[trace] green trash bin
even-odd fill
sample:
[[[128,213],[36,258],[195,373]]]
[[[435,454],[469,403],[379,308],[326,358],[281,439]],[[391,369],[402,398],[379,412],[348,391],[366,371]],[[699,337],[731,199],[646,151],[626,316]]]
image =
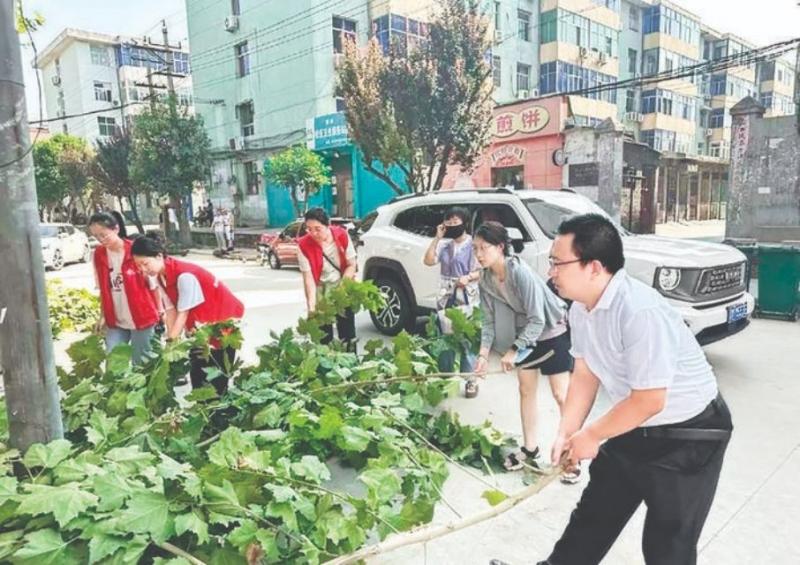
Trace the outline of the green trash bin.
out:
[[[757,315],[763,317],[771,317],[792,320],[798,320],[798,307],[800,303],[800,247],[786,244],[763,244],[758,247],[759,266]]]
[[[750,290],[749,285],[751,280],[758,277],[758,244],[756,239],[750,238],[726,238],[723,243],[734,247],[743,253],[747,259],[748,269],[747,271],[748,291]]]

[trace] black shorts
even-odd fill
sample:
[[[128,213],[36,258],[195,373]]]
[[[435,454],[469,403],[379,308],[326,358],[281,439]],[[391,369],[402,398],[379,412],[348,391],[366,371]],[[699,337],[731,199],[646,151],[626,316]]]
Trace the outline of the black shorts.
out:
[[[532,351],[525,360],[518,364],[516,368],[529,369],[537,369],[544,375],[551,375],[573,371],[574,360],[569,351],[571,346],[570,332],[568,331],[563,334],[550,339],[538,342]]]

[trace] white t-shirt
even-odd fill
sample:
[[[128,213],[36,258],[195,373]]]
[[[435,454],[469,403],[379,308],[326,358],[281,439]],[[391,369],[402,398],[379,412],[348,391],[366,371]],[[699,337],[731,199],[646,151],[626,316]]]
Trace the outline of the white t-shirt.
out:
[[[122,269],[122,265],[124,260],[124,250],[116,252],[108,251],[107,254],[108,258],[111,296],[117,328],[132,330],[136,328],[130,309],[124,286],[124,281]]]
[[[320,286],[334,284],[340,281],[342,277],[339,271],[324,257],[322,259],[322,269],[320,279]],[[341,265],[339,251],[334,239],[322,246],[323,254],[327,256],[343,273],[348,265]],[[301,272],[311,272],[311,267],[309,262],[298,246],[298,264]],[[345,255],[348,262],[356,260],[356,253],[352,241],[348,236],[348,244]]]
[[[642,426],[651,426],[678,423],[698,415],[718,394],[717,382],[713,371],[696,339],[681,317],[656,290],[629,276],[621,269],[612,279],[595,308],[590,311],[581,303],[574,302],[569,313],[572,342],[571,354],[576,358],[582,358],[592,372],[601,382],[615,405],[628,398],[633,390],[666,388],[666,404],[662,411],[645,422]]]
[[[177,296],[178,300],[177,309],[178,312],[185,312],[203,303],[205,299],[200,283],[196,276],[190,273],[181,273],[177,279]],[[164,291],[162,285],[162,301],[166,310],[175,309],[175,306]]]

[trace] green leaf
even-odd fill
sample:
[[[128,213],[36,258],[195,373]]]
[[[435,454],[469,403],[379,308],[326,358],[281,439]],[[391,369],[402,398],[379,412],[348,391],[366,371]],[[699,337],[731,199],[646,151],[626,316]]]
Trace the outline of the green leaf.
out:
[[[17,499],[18,495],[17,493],[18,481],[15,477],[0,477],[0,505],[8,500],[13,500]]]
[[[253,426],[257,428],[262,428],[266,427],[273,428],[278,426],[281,421],[283,413],[280,407],[277,403],[271,403],[271,404],[259,411],[253,418]]]
[[[397,494],[401,492],[402,483],[400,477],[393,469],[385,468],[372,468],[362,473],[359,478],[368,488],[378,501],[383,502],[389,501]]]
[[[34,444],[30,446],[23,458],[24,465],[30,469],[36,467],[53,468],[69,456],[73,445],[68,440],[60,439],[51,442],[47,445],[39,444]]]
[[[29,533],[25,537],[25,545],[14,554],[13,559],[14,563],[27,563],[39,565],[65,565],[73,563],[79,563],[75,555],[69,548],[70,543],[64,541],[59,533],[51,529],[44,529]]]
[[[184,397],[184,400],[191,402],[203,402],[215,399],[219,397],[214,387],[210,385],[206,385],[196,389]]]
[[[500,491],[496,490],[487,490],[482,493],[481,497],[487,500],[487,501],[491,506],[495,506],[499,504],[508,498],[506,494]]]
[[[30,493],[20,497],[21,503],[17,510],[17,514],[23,515],[27,514],[34,516],[48,513],[52,514],[58,523],[62,527],[88,508],[97,504],[98,498],[93,493],[82,490],[75,482],[56,487],[33,484],[26,485],[26,490]]]
[[[194,533],[198,539],[198,543],[203,544],[209,540],[208,529],[207,523],[195,512],[191,512],[175,517],[175,528],[176,534],[180,535],[187,531]]]
[[[87,440],[91,443],[96,446],[108,441],[110,436],[118,429],[118,417],[109,417],[100,410],[95,410],[89,420],[89,427],[86,428]]]
[[[133,348],[130,344],[123,343],[114,347],[106,359],[106,368],[107,372],[113,375],[120,376],[124,374],[130,367]]]
[[[13,554],[18,549],[24,530],[19,529],[0,534],[0,559],[4,560]]]
[[[231,531],[226,538],[229,543],[241,551],[242,551],[255,540],[258,529],[258,525],[252,520],[247,519],[242,521],[241,525]]]
[[[368,431],[352,426],[343,426],[339,437],[337,443],[340,448],[346,451],[358,452],[362,452],[366,450],[373,436]]]
[[[136,565],[140,562],[140,558],[149,546],[150,542],[143,536],[134,536],[132,540],[126,541],[126,545],[115,553],[110,560],[104,561],[104,565]]]
[[[203,488],[204,495],[208,505],[213,507],[215,511],[222,514],[239,515],[242,513],[242,508],[235,490],[232,484],[229,480],[225,479],[221,487],[208,482],[204,483]]]
[[[293,531],[298,529],[297,521],[295,511],[292,504],[288,502],[272,502],[266,507],[265,511],[266,515],[272,517],[279,518],[285,527]]]
[[[180,476],[184,476],[191,471],[191,465],[179,463],[170,457],[162,453],[159,455],[161,459],[161,463],[159,463],[157,467],[158,475],[165,479],[174,480]]]
[[[257,450],[253,439],[246,436],[239,428],[231,427],[222,432],[220,437],[208,450],[208,457],[211,462],[222,467],[237,467],[240,456]]]
[[[125,537],[103,534],[95,534],[89,542],[89,549],[90,563],[92,564],[112,555],[120,549],[125,548],[128,542]]]
[[[169,501],[161,494],[150,491],[138,494],[127,502],[127,508],[120,514],[120,519],[127,529],[135,533],[149,533],[157,543],[165,542],[174,532],[174,522],[169,510]]]
[[[93,491],[100,497],[100,501],[97,507],[98,511],[105,512],[116,510],[122,507],[126,499],[134,493],[134,489],[124,477],[116,473],[108,473],[110,474],[96,476],[93,480]]]
[[[140,471],[152,465],[154,458],[152,454],[144,452],[137,446],[127,446],[129,447],[114,448],[107,452],[105,456],[106,458],[119,464],[127,473],[132,474]]]
[[[330,480],[331,476],[328,467],[315,456],[310,455],[306,455],[302,457],[300,462],[292,463],[291,467],[293,472],[297,475],[310,480],[316,483],[320,483],[324,481]]]

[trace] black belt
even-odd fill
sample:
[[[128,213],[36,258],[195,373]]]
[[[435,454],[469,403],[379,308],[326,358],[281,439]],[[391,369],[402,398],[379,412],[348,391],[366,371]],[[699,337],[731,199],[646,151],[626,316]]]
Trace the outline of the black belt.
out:
[[[725,406],[724,400],[719,394],[701,413],[680,424],[637,428],[631,432],[634,436],[645,438],[686,440],[691,441],[724,441],[730,438],[733,430],[727,429],[680,427],[695,421],[701,421],[711,416],[716,412],[721,411]]]

